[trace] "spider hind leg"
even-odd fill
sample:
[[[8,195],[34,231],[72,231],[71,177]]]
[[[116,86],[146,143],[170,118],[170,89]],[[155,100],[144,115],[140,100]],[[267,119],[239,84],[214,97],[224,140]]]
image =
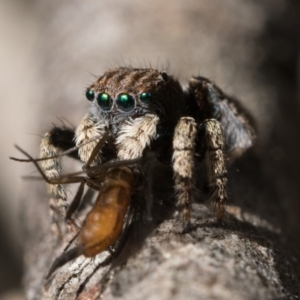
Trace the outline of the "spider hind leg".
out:
[[[222,126],[225,143],[224,149],[232,161],[239,157],[248,149],[253,146],[256,136],[256,128],[254,120],[247,110],[242,106],[240,102],[224,93],[221,89],[208,79],[200,76],[197,76],[190,79],[188,92],[190,101],[189,105],[191,108],[191,112],[196,111],[201,120],[210,119],[216,119]]]

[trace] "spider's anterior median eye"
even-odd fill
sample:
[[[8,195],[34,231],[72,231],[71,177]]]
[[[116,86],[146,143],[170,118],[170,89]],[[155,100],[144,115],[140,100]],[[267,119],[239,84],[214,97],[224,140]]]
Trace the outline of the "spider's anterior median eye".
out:
[[[147,103],[151,102],[152,98],[152,94],[147,92],[143,92],[145,93],[140,94],[140,99],[143,103]]]
[[[88,89],[86,92],[86,97],[89,101],[93,101],[95,97],[95,95],[94,91]]]
[[[109,111],[111,109],[112,105],[112,100],[109,94],[105,93],[100,93],[99,95],[98,93],[97,100],[98,104],[102,110],[107,111]]]
[[[129,111],[133,109],[135,105],[135,101],[133,97],[131,95],[125,94],[120,94],[117,99],[116,103],[119,108],[124,111]]]

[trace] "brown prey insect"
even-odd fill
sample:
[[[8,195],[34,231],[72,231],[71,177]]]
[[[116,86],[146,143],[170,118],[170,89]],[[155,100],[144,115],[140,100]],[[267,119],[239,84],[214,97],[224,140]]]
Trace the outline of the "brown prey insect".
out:
[[[78,232],[78,246],[64,253],[55,260],[48,273],[47,278],[59,267],[81,255],[88,257],[93,257],[97,254],[107,249],[115,243],[119,238],[122,232],[124,225],[124,221],[132,196],[136,180],[136,174],[126,165],[138,163],[140,160],[122,161],[112,161],[100,166],[89,166],[98,150],[96,149],[103,144],[101,140],[93,152],[91,158],[84,167],[86,176],[80,176],[71,174],[66,176],[55,179],[49,179],[40,167],[35,159],[19,147],[17,149],[27,156],[29,161],[33,162],[40,173],[47,183],[52,184],[59,184],[80,183],[78,190],[72,202],[66,215],[66,221],[73,224],[72,215],[78,207],[83,195],[85,185],[98,191],[98,195],[91,211],[87,214],[82,227]]]

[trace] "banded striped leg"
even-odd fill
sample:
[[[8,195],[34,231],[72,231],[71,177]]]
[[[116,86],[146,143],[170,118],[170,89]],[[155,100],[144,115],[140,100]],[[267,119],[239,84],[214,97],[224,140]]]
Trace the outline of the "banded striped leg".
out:
[[[213,119],[206,119],[203,124],[205,131],[206,155],[206,162],[208,169],[208,176],[209,184],[211,191],[211,198],[214,204],[215,209],[217,214],[217,219],[220,220],[224,217],[225,212],[225,208],[228,197],[227,196],[227,172],[223,152],[225,146],[223,133],[221,125],[217,120]]]
[[[56,156],[60,153],[60,149],[62,149],[67,145],[74,146],[73,142],[74,132],[68,129],[64,128],[60,128],[54,127],[51,131],[47,132],[42,139],[40,147],[40,157],[45,158],[49,157]],[[48,192],[50,195],[50,200],[49,204],[50,208],[50,214],[52,218],[52,223],[57,224],[58,222],[58,217],[65,217],[68,206],[67,199],[67,193],[64,184],[48,184]],[[43,169],[46,176],[50,179],[55,179],[60,177],[61,173],[61,157],[45,160],[41,160],[41,165]],[[58,237],[60,234],[60,230],[57,226],[53,227],[53,231],[55,231]],[[61,148],[62,142],[62,140],[64,144]]]
[[[173,167],[175,184],[175,188],[177,199],[177,205],[180,211],[183,224],[183,230],[185,231],[189,229],[190,225],[190,218],[191,204],[193,200],[194,186],[193,180],[194,174],[194,167],[195,161],[194,157],[195,149],[195,140],[197,132],[197,125],[195,121],[192,117],[182,117],[179,121],[176,127],[174,132],[173,145]]]
[[[156,134],[156,129],[159,119],[156,115],[152,114],[147,114],[144,116],[133,120],[131,119],[129,120],[121,127],[116,140],[116,143],[118,151],[118,157],[122,160],[134,159],[137,158],[142,157],[144,149],[150,144],[151,140],[155,138]]]

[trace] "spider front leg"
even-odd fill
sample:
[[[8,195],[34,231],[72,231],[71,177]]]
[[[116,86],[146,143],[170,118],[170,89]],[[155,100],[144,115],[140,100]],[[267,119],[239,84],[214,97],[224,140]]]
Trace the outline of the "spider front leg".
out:
[[[194,186],[194,169],[195,161],[194,157],[195,151],[195,140],[197,133],[197,125],[195,121],[192,117],[182,117],[179,121],[176,127],[174,132],[173,143],[173,168],[174,174],[175,188],[177,199],[177,206],[180,210],[183,226],[183,231],[187,231],[190,226],[190,219],[191,203],[193,202]]]
[[[73,140],[75,134],[73,130],[66,128],[55,127],[43,136],[41,143],[40,148],[41,165],[47,178],[52,179],[58,179],[61,175],[61,158],[59,155],[62,150],[66,150],[71,148],[76,145]],[[67,193],[64,184],[48,184],[48,192],[50,196],[49,207],[50,205],[50,214],[52,218],[53,223],[57,225],[59,216],[65,217],[68,206],[67,199]],[[70,156],[78,159],[78,155],[77,151],[75,152],[71,152]],[[49,157],[54,157],[56,158],[42,160]]]

